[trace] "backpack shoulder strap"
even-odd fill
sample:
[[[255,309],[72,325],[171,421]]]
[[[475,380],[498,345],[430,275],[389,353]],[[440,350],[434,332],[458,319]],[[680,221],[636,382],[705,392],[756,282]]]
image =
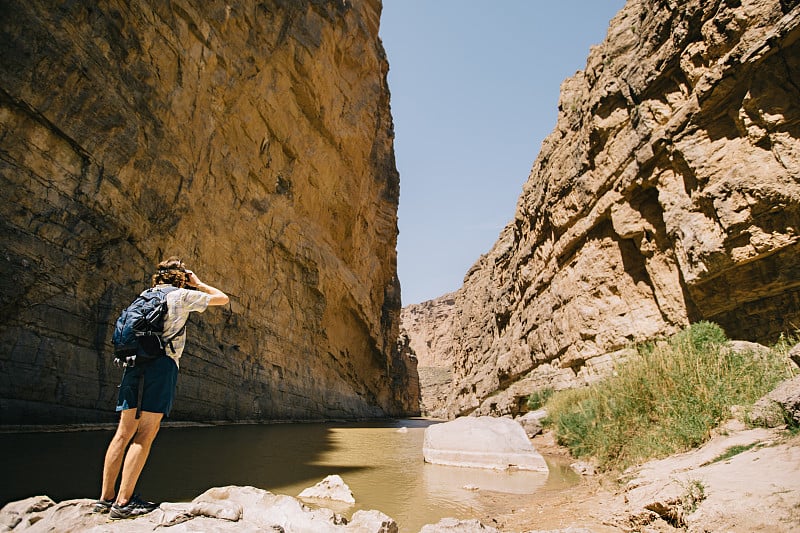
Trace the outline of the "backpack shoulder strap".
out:
[[[179,289],[178,287],[172,286],[165,286],[167,287],[163,287],[157,288],[155,287],[147,289],[145,292],[152,291],[158,292],[160,294],[164,296],[165,296],[169,293]]]

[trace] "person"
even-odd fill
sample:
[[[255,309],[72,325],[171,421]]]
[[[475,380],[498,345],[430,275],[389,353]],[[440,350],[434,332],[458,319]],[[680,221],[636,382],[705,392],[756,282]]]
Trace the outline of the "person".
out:
[[[166,295],[167,311],[164,322],[164,340],[173,337],[166,349],[167,357],[160,357],[146,364],[126,367],[119,390],[116,411],[120,413],[119,424],[105,455],[100,499],[95,502],[94,512],[108,513],[111,519],[131,518],[148,513],[157,508],[157,504],[145,500],[133,492],[159,429],[163,417],[168,416],[174,400],[179,363],[186,341],[185,324],[191,312],[204,312],[208,306],[222,306],[229,302],[228,296],[222,291],[203,282],[177,258],[172,257],[158,264],[157,271],[152,277],[153,288],[179,287]],[[139,381],[144,378],[140,418],[136,417]],[[121,470],[119,490],[114,490]]]

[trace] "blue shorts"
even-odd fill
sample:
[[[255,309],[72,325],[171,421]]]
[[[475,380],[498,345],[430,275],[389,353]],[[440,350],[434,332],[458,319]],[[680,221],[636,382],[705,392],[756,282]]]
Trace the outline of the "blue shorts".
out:
[[[138,407],[138,390],[140,378],[144,377],[142,404],[142,411],[161,413],[168,416],[174,402],[178,371],[178,367],[172,358],[165,356],[144,364],[138,364],[132,368],[126,367],[119,389],[118,399],[116,408],[117,412]]]

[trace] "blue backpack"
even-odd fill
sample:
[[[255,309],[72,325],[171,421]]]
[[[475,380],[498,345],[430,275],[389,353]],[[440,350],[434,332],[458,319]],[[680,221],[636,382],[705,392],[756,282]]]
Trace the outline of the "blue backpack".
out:
[[[140,294],[120,315],[116,322],[112,340],[114,347],[114,362],[125,367],[133,367],[138,362],[145,363],[166,355],[166,346],[171,344],[171,340],[183,332],[184,328],[167,340],[163,338],[164,320],[167,313],[167,306],[166,295],[178,287],[164,287],[158,289],[154,288],[148,289]]]

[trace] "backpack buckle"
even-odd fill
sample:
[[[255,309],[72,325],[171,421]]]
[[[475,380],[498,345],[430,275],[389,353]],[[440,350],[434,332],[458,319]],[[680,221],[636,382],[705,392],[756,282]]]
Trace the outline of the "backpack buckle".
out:
[[[131,355],[133,356],[128,356],[123,359],[118,357],[114,358],[114,363],[117,367],[128,368],[133,368],[135,365],[136,355]]]

